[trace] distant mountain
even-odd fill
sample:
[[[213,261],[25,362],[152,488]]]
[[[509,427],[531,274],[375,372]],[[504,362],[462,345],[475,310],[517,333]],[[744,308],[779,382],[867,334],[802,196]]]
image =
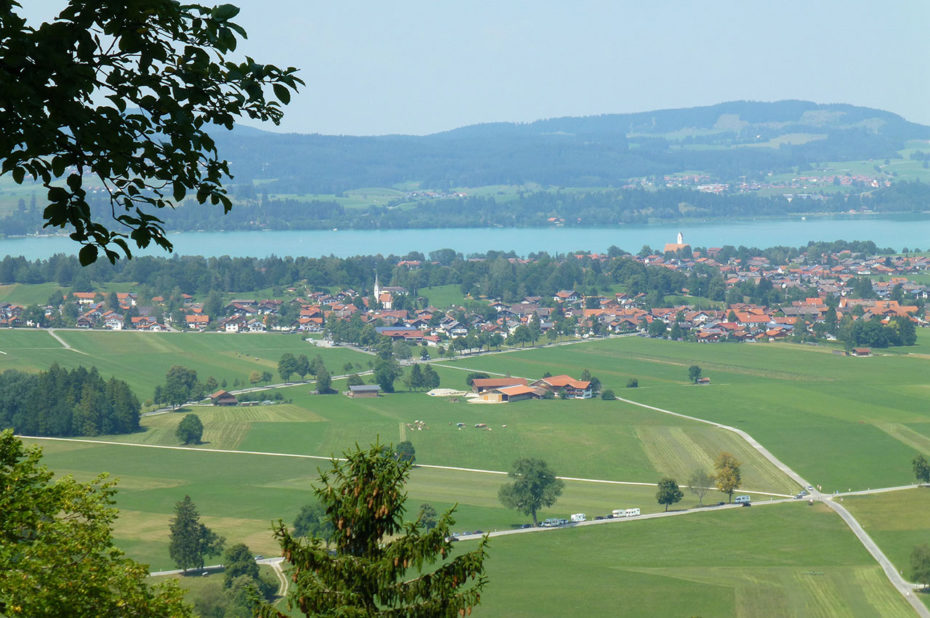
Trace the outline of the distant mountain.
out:
[[[426,136],[343,136],[276,134],[243,127],[216,135],[221,151],[230,161],[238,182],[274,178],[265,190],[276,193],[334,193],[350,189],[415,182],[426,188],[535,183],[548,186],[607,187],[623,185],[629,178],[672,173],[684,170],[700,170],[719,180],[761,176],[819,162],[893,158],[909,139],[930,139],[930,127],[912,123],[890,112],[842,104],[821,104],[793,100],[768,103],[739,101],[710,106],[639,113],[546,119],[528,123],[494,123],[474,125]]]

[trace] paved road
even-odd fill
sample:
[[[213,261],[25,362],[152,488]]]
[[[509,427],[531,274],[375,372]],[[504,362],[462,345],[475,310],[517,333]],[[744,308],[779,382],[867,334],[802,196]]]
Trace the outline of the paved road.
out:
[[[825,500],[823,501],[839,515],[882,568],[886,576],[905,598],[921,617],[930,618],[930,611],[916,595],[915,590],[918,586],[905,580],[900,574],[893,564],[845,507],[833,500]]]
[[[476,540],[487,536],[491,537],[533,533],[545,533],[574,528],[589,526],[616,524],[628,522],[663,518],[743,508],[741,504],[726,504],[719,506],[711,506],[700,508],[677,510],[645,514],[639,516],[596,520],[594,519],[583,522],[571,523],[557,527],[534,527],[504,530],[497,530],[479,534],[462,534],[455,537],[462,541]],[[753,503],[754,507],[795,501],[793,498],[782,498]]]
[[[256,560],[257,564],[262,564],[270,566],[279,582],[279,586],[278,595],[285,597],[289,587],[289,581],[283,572],[282,565],[284,561],[284,557],[276,557],[274,558],[265,558]],[[185,572],[179,569],[174,570],[169,570],[150,572],[149,575],[155,577],[179,575]],[[222,564],[205,566],[201,573],[206,573],[210,574],[222,572],[223,566]],[[187,572],[197,574],[197,570]]]

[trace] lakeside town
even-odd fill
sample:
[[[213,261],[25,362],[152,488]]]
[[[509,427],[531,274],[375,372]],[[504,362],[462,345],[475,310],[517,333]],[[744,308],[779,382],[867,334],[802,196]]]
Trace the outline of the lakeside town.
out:
[[[54,303],[29,306],[0,302],[0,327],[72,327],[86,329],[155,331],[284,332],[322,333],[327,340],[373,347],[380,336],[419,346],[438,349],[439,354],[537,342],[540,338],[585,337],[638,332],[652,336],[705,342],[837,339],[841,323],[878,324],[912,339],[914,326],[925,326],[930,319],[925,303],[930,287],[922,282],[930,257],[921,254],[865,255],[846,250],[818,255],[803,254],[778,264],[763,255],[722,257],[723,248],[692,249],[679,234],[677,242],[667,244],[662,252],[621,256],[643,267],[657,267],[693,278],[695,274],[719,276],[725,288],[725,303],[694,296],[686,284],[668,294],[619,292],[587,294],[574,289],[561,289],[550,297],[527,296],[516,302],[504,302],[499,298],[465,297],[465,304],[440,309],[400,285],[381,285],[375,273],[371,290],[311,290],[294,286],[284,290],[283,298],[234,298],[222,303],[199,302],[190,293],[171,300],[159,295],[143,300],[134,292],[71,291]],[[593,253],[580,253],[562,257],[562,261],[577,261],[586,269],[598,269],[617,256]],[[397,260],[395,271],[413,271],[424,266],[423,260]],[[903,344],[892,340],[869,341],[878,347]],[[531,264],[533,259],[510,257],[509,263]],[[687,302],[665,303],[666,297]],[[848,347],[863,343],[854,339]]]

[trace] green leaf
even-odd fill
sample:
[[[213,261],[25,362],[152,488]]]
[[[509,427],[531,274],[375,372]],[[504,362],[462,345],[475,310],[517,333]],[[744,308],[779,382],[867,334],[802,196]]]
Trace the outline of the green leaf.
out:
[[[86,245],[79,251],[79,261],[82,266],[86,266],[95,262],[97,258],[98,252],[97,247],[93,245]]]
[[[64,188],[58,187],[53,187],[48,190],[48,198],[50,202],[64,202],[68,200],[70,194]]]
[[[25,176],[25,171],[22,167],[13,168],[12,173],[13,180],[18,184],[22,184]]]
[[[277,84],[273,84],[273,89],[275,94],[280,101],[286,105],[290,100],[290,93],[288,89],[284,86],[276,83]]]
[[[184,198],[186,194],[186,187],[182,183],[178,182],[173,182],[173,195],[175,202],[180,203]]]
[[[223,4],[225,5],[220,5],[212,9],[210,16],[217,20],[224,21],[235,17],[240,11],[239,7],[229,4]]]
[[[58,177],[62,176],[65,170],[66,165],[64,157],[54,157],[52,161],[52,171],[54,176]]]

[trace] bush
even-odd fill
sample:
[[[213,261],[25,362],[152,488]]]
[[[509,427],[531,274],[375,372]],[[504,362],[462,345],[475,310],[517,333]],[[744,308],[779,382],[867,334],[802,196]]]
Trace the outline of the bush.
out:
[[[637,388],[638,386],[638,379],[636,378],[630,378],[627,383],[626,387],[629,388]]]
[[[616,398],[615,394],[613,390],[607,389],[608,390],[604,390],[601,394],[601,399],[604,400],[615,400]]]

